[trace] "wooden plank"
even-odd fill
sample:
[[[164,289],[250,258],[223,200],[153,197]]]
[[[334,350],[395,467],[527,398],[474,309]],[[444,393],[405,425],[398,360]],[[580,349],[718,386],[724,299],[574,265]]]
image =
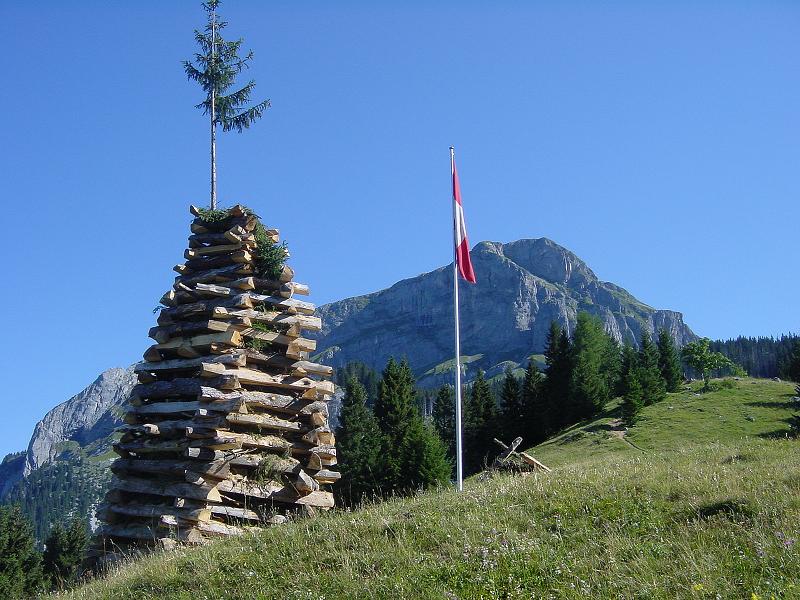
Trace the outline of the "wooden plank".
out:
[[[246,365],[246,354],[242,351],[235,352],[230,354],[207,356],[189,359],[173,359],[151,362],[141,362],[135,365],[134,372],[139,373],[143,372],[150,373],[155,373],[197,369],[204,363],[218,363],[237,367]]]
[[[160,527],[153,527],[141,524],[116,525],[104,524],[99,531],[99,536],[105,538],[118,538],[142,540],[156,542],[164,540],[168,543],[171,539],[176,539],[184,543],[199,545],[209,542],[200,532],[192,528],[184,529],[178,529],[174,531]]]
[[[222,479],[230,476],[230,461],[222,460],[205,461],[164,459],[157,460],[137,459],[129,459],[119,458],[110,467],[116,473],[135,473],[160,474],[183,478],[188,469],[207,477]]]
[[[309,431],[302,436],[302,439],[314,445],[335,445],[335,437],[333,431],[328,427],[318,427]]]
[[[159,312],[158,323],[161,325],[168,325],[186,319],[197,318],[205,316],[210,317],[216,307],[220,307],[229,308],[233,310],[244,309],[251,309],[253,306],[253,302],[247,294],[241,294],[229,299],[211,300],[201,300],[164,309]]]
[[[207,402],[243,402],[250,409],[266,409],[296,415],[309,415],[316,412],[323,412],[327,415],[327,404],[323,401],[317,401],[274,393],[243,390],[228,392],[210,387],[201,386],[199,400]]]
[[[280,431],[284,431],[303,432],[308,431],[308,428],[297,422],[289,421],[267,415],[249,414],[239,414],[233,413],[227,415],[226,420],[231,425],[255,427]]]
[[[201,386],[201,380],[194,378],[178,378],[168,381],[159,381],[143,384],[137,384],[132,391],[132,395],[140,399],[157,399],[174,398],[182,396],[192,396],[196,397],[203,392],[201,388],[236,389],[240,386],[238,381],[234,381],[235,375],[226,374],[216,378],[203,380]]]
[[[261,520],[257,513],[251,510],[244,508],[234,507],[223,505],[214,505],[209,508],[213,516],[217,517],[260,522]]]
[[[201,321],[187,321],[166,325],[161,325],[150,329],[148,335],[157,342],[161,344],[165,344],[171,339],[177,337],[190,337],[204,334],[224,332],[237,330],[235,326],[229,322],[216,320],[205,320]]]
[[[317,376],[328,377],[332,375],[333,371],[332,367],[311,362],[304,360],[295,360],[287,357],[283,354],[276,352],[264,353],[245,347],[244,351],[247,358],[247,364],[265,365],[274,368],[280,368],[291,374],[298,376],[316,375]]]
[[[208,365],[204,364],[201,373],[204,377],[216,377],[235,376],[241,384],[250,385],[256,385],[262,387],[272,387],[291,390],[300,393],[304,393],[306,397],[330,395],[335,392],[334,383],[326,381],[318,381],[305,377],[297,377],[290,375],[272,375],[258,370],[245,368],[229,369],[224,365]]]
[[[322,484],[331,484],[341,479],[341,474],[338,472],[325,469],[316,472],[313,476],[316,480]]]
[[[154,345],[150,350],[160,353],[169,352],[174,352],[180,355],[185,356],[182,352],[186,353],[190,351],[198,352],[200,349],[209,348],[211,344],[222,344],[235,347],[240,345],[242,341],[242,335],[237,331],[232,329],[227,331],[217,333],[198,335],[190,337],[179,337],[171,338],[166,342]],[[194,358],[195,356],[189,355],[188,358]],[[148,358],[147,352],[144,358]]]
[[[173,497],[181,497],[218,502],[222,501],[216,486],[205,483],[196,484],[187,482],[162,481],[156,481],[131,477],[120,478],[116,476],[111,483],[110,488],[128,492]]]
[[[168,515],[180,518],[187,521],[208,521],[213,513],[212,508],[182,508],[171,506],[156,504],[143,504],[133,503],[125,504],[109,503],[98,508],[98,513],[106,511],[124,516],[159,519],[162,515]]]
[[[317,317],[305,315],[295,315],[274,311],[263,311],[248,309],[230,309],[223,307],[215,307],[212,314],[214,318],[221,319],[237,317],[252,319],[252,321],[274,325],[289,327],[295,326],[305,330],[314,331],[320,331],[322,326],[321,319]]]
[[[205,403],[195,400],[196,401],[180,401],[158,402],[131,407],[127,413],[136,418],[151,416],[164,416],[185,413],[195,413],[200,410],[219,413],[237,412],[244,406],[242,400],[226,402]]]
[[[234,264],[247,263],[252,263],[253,257],[251,253],[245,250],[238,250],[228,254],[206,257],[188,258],[185,263],[188,270],[196,272],[204,271]]]
[[[314,313],[315,307],[312,303],[302,301],[291,298],[285,299],[278,296],[258,294],[253,292],[246,292],[253,303],[257,304],[259,303],[277,307],[293,313],[297,313],[311,315]]]
[[[243,276],[247,276],[252,274],[252,268],[246,265],[239,264],[235,264],[189,275],[181,275],[175,278],[175,283],[181,283],[190,287],[200,283],[221,283],[228,282],[232,280],[238,280]],[[252,281],[252,277],[247,278]]]
[[[118,442],[112,446],[113,450],[121,456],[125,457],[130,456],[132,452],[137,455],[159,453],[179,453],[183,454],[190,445],[188,440],[182,438],[173,440],[141,439],[128,442]]]
[[[180,528],[188,524],[192,525],[201,533],[207,536],[217,537],[236,536],[243,535],[246,531],[239,527],[234,526],[214,521],[200,521],[196,523],[185,523],[179,518],[172,515],[165,515],[161,517],[160,522],[163,526],[175,527]]]
[[[241,243],[231,243],[223,245],[208,246],[188,249],[184,251],[184,259],[191,260],[206,256],[230,254],[231,253],[243,250],[246,246],[240,242]]]
[[[525,452],[520,452],[519,455],[526,463],[539,469],[545,472],[551,472],[551,469],[530,455]]]

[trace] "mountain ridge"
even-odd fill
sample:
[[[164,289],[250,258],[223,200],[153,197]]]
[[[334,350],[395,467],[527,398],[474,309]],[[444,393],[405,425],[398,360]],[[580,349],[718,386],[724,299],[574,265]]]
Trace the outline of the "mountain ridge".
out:
[[[572,252],[547,238],[527,238],[507,243],[484,241],[473,246],[472,257],[478,277],[477,285],[460,284],[460,301],[463,355],[483,355],[466,370],[468,379],[480,368],[486,370],[509,360],[521,366],[530,354],[542,353],[551,320],[555,320],[571,334],[579,311],[585,311],[600,317],[611,335],[619,342],[629,341],[636,346],[644,331],[653,336],[660,327],[667,328],[680,346],[696,338],[679,311],[656,309],[641,301],[617,284],[601,281],[586,263]],[[452,353],[452,268],[451,264],[402,280],[385,289],[323,305],[318,309],[324,328],[314,336],[318,343],[318,357],[339,368],[351,361],[360,361],[379,371],[390,356],[407,357],[413,370],[419,375],[445,362]],[[439,381],[423,377],[420,385],[437,385]]]

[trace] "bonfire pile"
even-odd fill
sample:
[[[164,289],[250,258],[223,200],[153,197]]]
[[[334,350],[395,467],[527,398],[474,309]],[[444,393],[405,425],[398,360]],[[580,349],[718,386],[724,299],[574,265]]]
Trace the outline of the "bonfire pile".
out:
[[[139,378],[115,450],[119,457],[112,466],[115,476],[100,515],[104,523],[99,535],[102,552],[115,552],[133,545],[172,545],[177,541],[201,544],[211,537],[240,534],[253,526],[284,522],[291,514],[333,507],[333,496],[324,486],[337,481],[335,439],[328,425],[327,398],[333,393],[332,368],[310,362],[307,354],[315,349],[315,342],[302,337],[302,330],[317,331],[322,326],[312,304],[293,298],[308,293],[307,286],[292,282],[293,271],[283,264],[284,251],[278,244],[278,231],[266,229],[249,210],[238,205],[226,211],[206,211],[191,207],[194,216],[185,263],[174,267],[178,273],[173,288],[163,296],[157,324],[148,334],[157,342],[145,352],[144,361],[135,367]]]

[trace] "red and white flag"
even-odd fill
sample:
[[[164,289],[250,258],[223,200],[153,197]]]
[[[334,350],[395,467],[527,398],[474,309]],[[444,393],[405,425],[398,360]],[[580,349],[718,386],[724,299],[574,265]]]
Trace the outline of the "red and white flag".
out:
[[[460,186],[455,161],[454,155],[451,155],[451,164],[454,210],[454,226],[455,258],[460,275],[468,282],[472,283],[476,283],[476,278],[471,261],[463,208],[461,197]]]

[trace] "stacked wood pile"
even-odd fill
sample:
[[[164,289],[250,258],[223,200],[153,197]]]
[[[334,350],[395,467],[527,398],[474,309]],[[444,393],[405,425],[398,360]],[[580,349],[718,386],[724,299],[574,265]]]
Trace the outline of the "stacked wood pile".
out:
[[[284,522],[289,514],[333,507],[333,497],[327,486],[337,481],[335,439],[328,425],[327,398],[335,390],[329,379],[333,369],[307,360],[316,342],[302,337],[302,332],[321,329],[312,304],[293,297],[308,294],[308,286],[293,282],[293,271],[284,265],[277,280],[265,278],[256,259],[257,229],[273,243],[278,242],[278,231],[265,229],[245,208],[235,205],[225,218],[208,221],[196,207],[184,263],[174,267],[178,274],[172,289],[163,296],[157,324],[148,334],[155,341],[136,368],[139,377],[115,451],[120,457],[111,465],[115,475],[100,516],[105,523],[99,533],[103,553],[122,551],[131,546],[170,545],[178,541],[200,545],[213,537],[239,534],[254,526]]]

